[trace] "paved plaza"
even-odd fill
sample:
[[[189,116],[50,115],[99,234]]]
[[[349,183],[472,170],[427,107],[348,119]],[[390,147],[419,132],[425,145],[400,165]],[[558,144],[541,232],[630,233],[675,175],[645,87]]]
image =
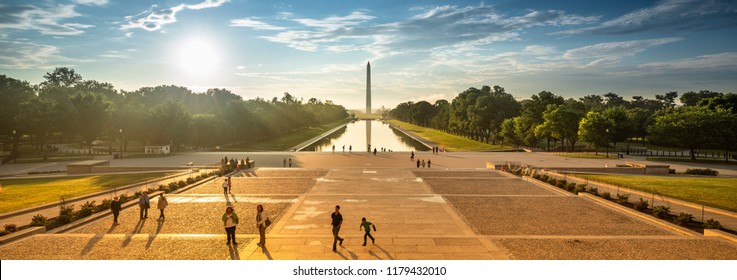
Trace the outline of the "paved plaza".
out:
[[[303,259],[326,260],[384,260],[433,259],[446,260],[564,259],[737,259],[737,244],[724,239],[680,232],[615,209],[592,199],[565,193],[531,183],[501,172],[487,169],[482,156],[460,156],[453,154],[433,156],[433,169],[415,167],[401,154],[390,155],[306,153],[295,157],[296,168],[262,167],[233,175],[233,194],[223,195],[222,177],[179,194],[166,195],[169,201],[165,221],[157,221],[158,210],[151,209],[148,219],[139,220],[136,206],[121,211],[120,225],[112,226],[112,217],[105,217],[67,232],[55,234],[40,234],[0,247],[0,259],[109,259],[288,260]],[[227,246],[220,218],[227,205],[232,205],[241,220],[236,231],[238,246]],[[258,234],[255,224],[255,207],[262,204],[273,223],[267,231],[266,247],[257,246]],[[335,205],[340,205],[344,220],[340,234],[346,241],[333,253],[330,217]],[[376,243],[363,246],[363,231],[358,228],[363,216],[376,224]]]

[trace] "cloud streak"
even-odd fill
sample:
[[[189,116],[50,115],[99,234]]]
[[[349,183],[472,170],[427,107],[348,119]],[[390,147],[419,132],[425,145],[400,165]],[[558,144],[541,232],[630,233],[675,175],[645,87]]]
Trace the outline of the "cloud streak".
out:
[[[718,29],[737,25],[737,2],[729,0],[714,0],[710,1],[690,0],[664,0],[651,7],[631,12],[593,27],[557,32],[559,34],[599,33],[604,34],[624,34],[656,30],[675,30],[679,31],[690,30],[703,30]]]
[[[186,9],[193,10],[198,10],[218,7],[230,1],[228,0],[206,0],[206,1],[196,4],[191,5],[183,4],[168,8],[161,8],[155,4],[145,11],[133,16],[126,16],[125,19],[126,23],[120,26],[121,30],[135,29],[139,28],[148,31],[156,31],[162,29],[163,25],[174,23],[177,21],[176,14]]]
[[[85,32],[84,30],[93,27],[93,25],[78,23],[61,23],[65,20],[82,16],[74,10],[75,5],[61,5],[42,7],[38,7],[29,5],[25,6],[9,6],[0,4],[0,29],[34,30],[45,35],[79,35]]]
[[[578,25],[596,22],[599,16],[587,16],[571,15],[559,10],[529,10],[520,15],[509,15],[497,12],[493,6],[480,4],[476,6],[461,7],[450,5],[427,9],[421,8],[411,9],[415,14],[406,20],[384,23],[375,23],[376,17],[363,11],[356,11],[344,16],[333,16],[319,19],[311,18],[292,18],[290,13],[279,19],[291,21],[299,25],[292,28],[261,22],[247,22],[241,26],[264,30],[265,26],[272,30],[285,29],[272,35],[261,36],[266,40],[287,45],[292,48],[304,51],[314,51],[343,52],[359,50],[370,52],[377,56],[383,56],[448,46],[471,47],[502,41],[518,40],[519,32],[533,27]]]

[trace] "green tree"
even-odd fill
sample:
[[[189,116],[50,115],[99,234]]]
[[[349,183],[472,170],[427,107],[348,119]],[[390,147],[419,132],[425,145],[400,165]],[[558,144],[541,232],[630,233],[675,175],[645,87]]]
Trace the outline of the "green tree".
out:
[[[568,151],[575,151],[575,144],[578,140],[578,135],[579,123],[584,114],[584,112],[579,108],[572,104],[564,104],[562,105],[549,105],[548,108],[543,115],[544,122],[535,128],[535,134],[545,135],[547,133],[554,138],[561,139],[564,143],[568,142]]]
[[[90,154],[92,151],[92,143],[102,132],[107,126],[110,114],[111,103],[105,99],[102,95],[91,92],[81,92],[70,97],[70,100],[74,106],[77,114],[77,122],[80,128],[80,134],[85,142],[89,145]]]
[[[21,122],[24,120],[19,117],[23,109],[23,108],[17,105],[28,102],[36,98],[32,86],[26,81],[22,81],[2,75],[0,75],[0,134],[11,136],[13,130],[16,130],[16,134],[21,128]]]
[[[628,110],[621,106],[616,107],[609,107],[602,113],[604,117],[608,118],[612,121],[614,125],[610,129],[608,136],[610,142],[613,142],[613,145],[616,149],[616,143],[624,141],[632,135],[633,127],[632,122],[629,117]]]
[[[598,112],[588,112],[584,118],[580,120],[578,134],[580,140],[586,143],[588,147],[594,148],[597,155],[599,147],[604,147],[608,145],[608,139],[606,130],[614,127],[614,122]]]
[[[683,94],[680,98],[681,103],[685,106],[697,106],[701,100],[709,99],[723,94],[718,92],[714,92],[707,90],[702,90],[698,92],[689,91]]]
[[[544,121],[543,114],[546,110],[548,105],[560,105],[564,103],[564,98],[556,95],[548,91],[543,91],[533,96],[532,95],[530,100],[524,100],[521,102],[521,119],[518,128],[522,134],[520,134],[522,140],[529,146],[537,147],[539,139],[535,134],[535,128]],[[549,149],[550,137],[546,137],[547,139]]]
[[[510,118],[503,121],[500,130],[500,136],[502,140],[502,144],[506,144],[505,143],[514,145],[516,149],[522,144],[522,140],[517,133],[515,126],[515,123],[520,121],[520,117],[513,117],[515,118]]]
[[[191,115],[182,107],[181,103],[171,101],[167,101],[155,107],[150,111],[149,115],[150,135],[154,143],[159,144],[170,144],[179,151],[178,145],[186,142],[190,133],[191,121]]]
[[[674,146],[688,149],[691,155],[691,159],[695,160],[695,150],[720,143],[731,143],[729,131],[736,131],[737,127],[733,126],[735,115],[728,111],[720,108],[716,110],[711,110],[705,107],[695,107],[687,106],[666,112],[656,117],[654,123],[647,128],[652,141],[658,144]]]

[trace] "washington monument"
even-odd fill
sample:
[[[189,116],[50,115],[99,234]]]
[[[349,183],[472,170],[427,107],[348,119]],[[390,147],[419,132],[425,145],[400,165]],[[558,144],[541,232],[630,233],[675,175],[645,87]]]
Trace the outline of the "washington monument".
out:
[[[367,68],[366,89],[366,114],[371,114],[371,66],[369,61],[367,64]]]

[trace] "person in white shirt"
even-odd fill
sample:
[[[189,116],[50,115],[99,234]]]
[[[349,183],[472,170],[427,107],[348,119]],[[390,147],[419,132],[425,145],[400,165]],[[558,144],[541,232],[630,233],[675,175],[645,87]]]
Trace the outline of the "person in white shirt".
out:
[[[264,210],[262,205],[258,204],[256,209],[257,211],[256,219],[257,223],[257,227],[259,230],[260,238],[260,242],[257,244],[260,246],[265,246],[265,230],[268,225],[267,226],[268,217]]]

